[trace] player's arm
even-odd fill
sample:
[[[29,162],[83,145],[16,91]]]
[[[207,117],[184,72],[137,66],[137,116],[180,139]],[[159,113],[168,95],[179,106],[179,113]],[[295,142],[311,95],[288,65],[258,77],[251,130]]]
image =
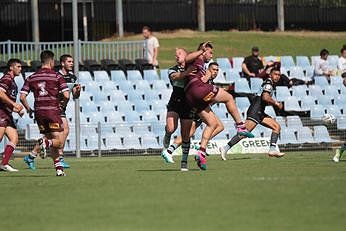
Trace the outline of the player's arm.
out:
[[[155,47],[153,50],[153,65],[157,66],[158,64],[157,58],[158,56],[158,51],[159,47]]]
[[[268,104],[276,107],[280,109],[283,109],[283,104],[275,100],[271,97],[269,92],[264,91],[262,94],[262,100]]]
[[[243,62],[242,65],[242,69],[244,73],[248,76],[251,76],[255,77],[255,74],[250,72],[247,67],[246,63]]]
[[[61,107],[64,111],[66,109],[68,101],[69,101],[70,94],[68,89],[62,92],[63,97],[61,101]]]
[[[185,61],[186,63],[190,63],[192,62],[206,51],[206,45],[210,43],[210,41],[206,41],[208,42],[204,42],[202,46],[202,49],[200,50],[188,53],[186,57],[185,56]]]
[[[177,80],[186,78],[194,69],[193,65],[192,67],[191,65],[188,69],[182,72],[175,72],[171,74],[170,73],[170,78],[173,80]]]
[[[23,108],[23,106],[22,105],[15,102],[10,99],[3,90],[4,89],[0,88],[0,101],[5,104],[13,108],[13,111],[19,113]]]
[[[80,84],[76,84],[72,89],[73,100],[74,99],[78,99],[80,96],[81,89],[81,85]]]

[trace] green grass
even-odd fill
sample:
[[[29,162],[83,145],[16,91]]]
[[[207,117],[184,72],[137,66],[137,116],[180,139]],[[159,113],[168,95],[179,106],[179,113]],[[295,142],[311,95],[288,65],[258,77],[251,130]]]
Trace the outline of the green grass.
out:
[[[0,172],[0,180],[1,186],[0,227],[12,230],[84,230],[148,230],[152,231],[201,230],[305,230],[345,230],[346,203],[344,196],[346,185],[346,161],[335,164],[331,162],[331,153],[320,152],[306,153],[289,153],[282,159],[270,159],[264,155],[233,155],[229,161],[223,162],[216,156],[209,158],[208,171],[204,172],[198,170],[190,158],[190,172],[179,172],[179,164],[165,165],[159,157],[134,157],[79,159],[67,159],[73,167],[67,171],[68,177],[55,177],[50,160],[41,160],[38,164],[39,169],[35,171],[27,170],[21,160],[15,160],[13,164],[22,171],[15,173]]]
[[[199,43],[205,41],[212,41],[214,46],[214,57],[226,57],[245,56],[249,55],[251,47],[255,45],[259,46],[261,55],[265,56],[270,55],[290,55],[294,56],[301,55],[308,55],[306,56],[319,55],[321,48],[327,48],[331,54],[338,55],[343,44],[345,44],[346,32],[257,32],[253,31],[249,32],[229,31],[209,31],[205,33],[197,32],[187,30],[183,30],[172,33],[154,33],[158,38],[160,43],[159,60],[160,65],[165,68],[174,65],[174,53],[176,47],[183,47],[190,51],[196,50]],[[142,35],[138,35],[124,39],[142,39]]]

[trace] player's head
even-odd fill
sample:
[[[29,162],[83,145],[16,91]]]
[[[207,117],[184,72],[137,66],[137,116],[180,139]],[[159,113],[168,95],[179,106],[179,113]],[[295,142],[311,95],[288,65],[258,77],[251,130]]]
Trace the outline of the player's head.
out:
[[[74,62],[73,63],[73,58],[72,56],[68,54],[65,54],[60,57],[60,62],[62,69],[63,69],[67,72],[71,71],[73,70],[73,66]]]
[[[320,52],[320,56],[321,58],[326,60],[328,58],[329,52],[327,49],[322,49]]]
[[[40,57],[42,66],[47,66],[51,68],[54,68],[54,53],[51,51],[49,50],[45,50],[41,52]]]
[[[215,62],[211,62],[208,67],[209,72],[210,71],[212,79],[216,78],[218,74],[219,70],[219,64]]]
[[[144,26],[142,29],[142,33],[144,38],[146,39],[150,38],[150,37],[152,33],[152,29],[148,26]]]
[[[176,61],[178,64],[182,64],[186,61],[185,60],[187,54],[186,50],[182,48],[176,48],[175,56],[176,60]]]
[[[205,62],[209,62],[212,59],[213,55],[213,47],[211,43],[209,43],[205,44],[205,46],[202,45],[205,43],[200,43],[202,44],[199,44],[198,50],[202,50],[204,48],[202,47],[205,47],[205,51],[203,53],[203,58]]]
[[[346,58],[346,45],[344,45],[341,49],[341,51],[340,49],[341,55],[342,57]]]
[[[281,74],[280,69],[276,67],[273,67],[270,71],[269,75],[271,79],[272,79],[274,83],[278,82],[280,80]]]
[[[253,46],[255,47],[252,47],[251,52],[252,55],[256,57],[260,56],[259,55],[259,48],[257,46]]]
[[[12,58],[8,60],[7,64],[7,68],[8,72],[14,73],[13,74],[13,76],[17,76],[20,75],[21,71],[22,71],[22,67],[21,62],[20,60],[15,58]]]

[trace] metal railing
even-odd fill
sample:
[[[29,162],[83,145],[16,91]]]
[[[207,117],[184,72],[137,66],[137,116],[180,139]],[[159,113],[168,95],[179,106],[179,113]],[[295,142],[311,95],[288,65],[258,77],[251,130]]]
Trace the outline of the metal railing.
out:
[[[124,59],[129,59],[133,61],[137,58],[142,58],[146,57],[145,40],[135,41],[118,41],[110,42],[82,41],[78,40],[78,48],[80,60],[79,61],[90,59],[99,61],[103,59],[111,59],[115,60]],[[59,42],[41,42],[37,43],[33,42],[21,42],[8,40],[6,41],[0,42],[0,60],[6,61],[10,58],[18,58],[24,61],[40,60],[40,52],[47,49],[53,51],[56,58],[57,58],[64,54],[69,54],[73,55],[73,41]]]

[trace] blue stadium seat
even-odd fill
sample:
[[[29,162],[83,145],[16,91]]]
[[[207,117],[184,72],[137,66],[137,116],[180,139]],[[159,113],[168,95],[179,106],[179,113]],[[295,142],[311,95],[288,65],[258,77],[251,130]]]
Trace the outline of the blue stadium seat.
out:
[[[217,76],[216,77],[213,81],[215,82],[213,83],[223,84],[227,84],[230,82],[226,81],[225,77],[221,68],[220,69]]]
[[[144,122],[153,123],[158,122],[158,118],[156,114],[152,111],[148,110],[149,111],[145,111],[141,113],[142,117],[142,121]]]
[[[295,65],[295,64],[292,56],[281,56],[280,60],[281,64],[281,66],[289,68],[288,67],[296,66]]]
[[[150,106],[146,101],[142,100],[142,101],[139,100],[134,102],[135,111],[139,113],[141,113],[145,111],[150,110]]]
[[[153,90],[158,90],[167,89],[167,84],[162,80],[158,80],[156,81],[152,84],[153,86]],[[169,85],[170,87],[170,84]]]
[[[116,110],[125,114],[130,111],[133,111],[133,107],[131,103],[127,101],[123,101],[125,102],[119,102],[121,103],[115,102],[117,103],[116,106]]]
[[[25,139],[28,140],[36,140],[42,136],[39,131],[37,124],[31,123],[30,123],[26,125],[25,135]]]
[[[299,143],[316,143],[316,140],[315,142],[313,135],[312,137],[312,133],[309,127],[302,127],[298,130],[297,131],[297,139]]]
[[[101,126],[101,137],[102,139],[109,135],[111,135],[115,134],[115,126],[113,126],[109,123],[102,123]]]
[[[292,97],[291,96],[289,89],[285,86],[277,86],[276,89],[276,100],[281,102],[285,101],[288,97]]]
[[[228,69],[232,69],[231,63],[230,62],[228,58],[217,58],[216,61],[219,65],[220,68],[225,70]]]
[[[266,106],[265,111],[265,113],[272,117],[272,118],[276,118],[276,113],[273,107],[274,106]]]
[[[332,139],[331,138],[327,129],[325,126],[314,126],[314,138],[317,143],[332,143],[336,141]]]
[[[340,90],[341,86],[343,86],[343,78],[340,76],[331,76],[330,79],[330,84],[333,86],[335,86],[339,88]]]
[[[253,93],[257,93],[260,89],[263,82],[264,81],[260,78],[250,78],[250,84],[251,92]]]
[[[21,73],[20,75],[15,77],[14,79],[16,84],[17,84],[18,88],[18,90],[20,90],[24,84],[24,79]],[[0,75],[4,73],[0,72]],[[0,79],[2,77],[1,75]]]
[[[120,90],[116,90],[112,92],[111,91],[110,100],[110,101],[120,103],[118,102],[122,102],[126,101],[125,94]]]
[[[334,98],[334,105],[336,105],[340,107],[346,106],[345,105],[346,99],[346,95],[339,95],[335,97]]]
[[[128,135],[123,137],[124,148],[129,149],[142,149],[139,139],[139,137],[135,134],[128,134]]]
[[[100,70],[102,71],[95,71],[93,72],[94,76],[94,81],[98,82],[102,82],[101,83],[106,81],[110,81],[110,79],[107,72],[105,71],[104,71]]]
[[[168,69],[160,69],[160,79],[164,81],[166,82],[164,83],[170,83],[170,82],[168,74]]]
[[[85,84],[89,82],[93,81],[92,77],[89,71],[79,71],[78,79],[81,84]]]
[[[281,66],[280,69],[281,74],[283,74],[287,76],[289,76],[288,71],[288,69],[284,67]]]
[[[110,81],[104,81],[101,86],[101,90],[104,92],[108,92],[109,94],[113,91],[117,90],[117,86],[114,82]]]
[[[337,55],[329,55],[327,59],[329,66],[331,69],[335,69],[337,68],[339,56]]]
[[[311,64],[313,67],[315,63],[319,58],[320,60],[320,56],[311,56]]]
[[[125,113],[125,122],[129,123],[138,122],[140,121],[140,114],[139,116],[138,112],[134,111],[127,111],[129,112]]]
[[[128,70],[127,73],[127,78],[129,81],[133,81],[134,83],[134,81],[143,80],[142,76],[140,72],[141,71],[135,70]]]
[[[87,146],[87,150],[91,151],[94,150],[98,150],[99,148],[102,150],[105,150],[106,148],[106,147],[102,140],[101,139],[100,147],[99,146],[98,136],[96,135],[92,136],[88,136],[86,139]]]
[[[150,104],[151,106],[151,110],[155,111],[160,110],[165,110],[166,108],[166,102],[159,100],[153,100],[155,101],[151,101]]]
[[[340,87],[342,86],[328,85],[324,87],[324,94],[333,98],[335,98],[339,96],[339,87]]]
[[[160,90],[159,93],[160,99],[166,101],[167,103],[170,98],[172,93],[172,90],[168,89],[163,89],[165,90]]]
[[[105,149],[108,150],[115,149],[120,150],[124,149],[124,146],[122,145],[121,138],[119,135],[115,134],[107,134],[109,135],[105,136]]]
[[[236,97],[235,99],[237,107],[240,110],[238,111],[246,112],[249,106],[250,106],[250,102],[248,98],[246,97]],[[224,108],[222,109],[226,111],[226,108]],[[213,108],[214,110],[214,107]]]
[[[225,107],[221,107],[221,104],[220,107],[215,106],[214,105],[212,109],[213,111],[219,119],[226,119],[227,117],[227,111]],[[241,111],[240,108],[239,111]]]
[[[314,78],[315,84],[320,86],[323,87],[321,86],[325,86],[329,85],[327,78],[324,76],[315,76]]]
[[[134,81],[133,83],[136,90],[141,90],[146,91],[151,90],[151,88],[149,84],[146,80],[136,80],[138,81]]]
[[[280,136],[280,140],[279,144],[298,144],[299,142],[299,140],[298,142],[295,134],[295,131],[291,129],[282,129],[281,132]]]
[[[129,124],[125,123],[119,123],[121,124],[116,124],[115,129],[115,133],[120,136],[122,137],[126,136],[130,134],[132,134],[131,128]]]
[[[228,81],[231,83],[234,83],[241,78],[239,72],[239,70],[231,69],[226,69],[228,70],[224,70],[226,79]]]
[[[296,62],[297,66],[300,66],[304,68],[304,67],[311,66],[310,63],[309,58],[306,56],[296,56]]]
[[[144,90],[135,90],[131,92],[132,93],[127,94],[127,100],[134,102],[136,101],[140,101],[144,100],[144,96],[145,92]]]
[[[151,129],[153,130],[151,130],[156,136],[163,137],[163,136],[165,133],[165,129],[166,123],[164,122],[155,121],[151,123]]]
[[[235,86],[235,92],[238,93],[251,93],[251,92],[248,82],[245,78],[241,78],[237,80],[236,79]]]
[[[232,60],[233,65],[233,69],[240,70],[242,69],[242,64],[244,60],[244,57],[233,57]]]
[[[81,105],[81,112],[86,113],[98,111],[97,109],[97,105],[93,102],[89,101],[82,101],[80,107]]]
[[[280,61],[280,58],[277,56],[264,56],[263,58],[263,62],[266,63],[272,61],[276,61],[276,62]]]
[[[315,97],[308,95],[310,96],[305,96],[301,98],[301,107],[302,111],[310,111],[312,106],[316,105],[316,101],[317,101]]]
[[[112,92],[102,92],[104,91],[100,92],[102,91],[98,92],[97,94],[93,94],[92,97],[92,101],[96,103],[97,104],[98,104],[104,101],[108,101],[108,100],[110,96],[109,94]]]
[[[291,78],[295,78],[305,80],[305,77],[304,72],[302,68],[303,67],[297,66],[293,66],[295,67],[292,67],[288,69],[290,79]]]
[[[89,101],[93,101],[91,100],[92,98],[92,94],[91,94],[87,92],[83,92],[81,93],[79,98],[81,103],[87,101],[87,102]]]
[[[141,123],[134,123],[132,126],[133,131],[134,133],[139,135],[141,136],[150,134],[154,135],[155,134],[151,133],[149,129],[151,128],[150,124],[139,122]]]
[[[87,92],[91,94],[92,95],[97,94],[102,91],[101,90],[101,89],[99,84],[93,81],[89,82],[84,85],[85,92]]]
[[[104,113],[107,112],[114,112],[115,110],[115,106],[114,102],[110,101],[102,101],[104,102],[100,102],[100,112]]]
[[[16,123],[18,129],[26,129],[26,126],[29,124],[34,124],[33,118],[32,120],[26,112],[23,116],[24,117],[18,118],[17,123],[17,125]],[[36,123],[35,126],[37,127]],[[15,117],[15,114],[14,115]]]
[[[346,117],[344,116],[337,118],[337,129],[342,130],[346,130]]]
[[[119,82],[118,84],[119,90],[123,91],[124,92],[132,92],[134,89],[133,85],[135,85],[130,81],[122,81],[124,82]]]
[[[304,127],[303,126],[302,122],[299,116],[288,116],[286,117],[287,121],[287,128],[291,129],[295,131],[297,131]]]
[[[86,135],[90,134],[89,135],[91,136],[95,134],[96,134],[97,128],[97,123],[91,123],[87,124],[80,124],[80,130],[81,134]]]
[[[142,136],[141,139],[142,144],[142,148],[147,149],[162,149],[162,148],[158,143],[158,141],[154,135],[155,134],[151,134],[151,135]]]
[[[156,70],[144,70],[143,73],[143,79],[147,81],[151,84],[159,80],[159,77]]]
[[[285,118],[281,116],[277,116],[275,119],[280,125],[282,129],[287,128],[286,123],[286,119]]]
[[[150,91],[146,91],[144,94],[144,99],[149,102],[156,100],[160,100],[160,98],[158,92],[154,90],[148,90]]]
[[[299,99],[303,98],[303,97],[307,96],[308,89],[306,85],[296,85],[298,86],[293,86],[292,89],[292,96],[294,96],[298,98]]]
[[[103,113],[99,112],[92,112],[90,113],[90,112],[85,115],[89,118],[89,122],[92,123],[99,123],[97,122],[105,123],[105,117]]]
[[[321,120],[321,119],[324,115],[325,114],[325,110],[324,106],[320,105],[315,105],[310,108],[310,118],[313,120]]]
[[[332,106],[332,97],[327,95],[321,95],[323,96],[319,96],[317,99],[318,104],[324,106],[325,108],[330,106],[331,104]]]
[[[122,112],[115,111],[111,111],[109,112],[105,112],[103,113],[105,117],[105,122],[108,123],[122,123],[124,120],[123,121],[124,115]]]
[[[309,95],[313,96],[317,98],[323,95],[323,93],[321,87],[318,85],[310,85],[309,88]]]
[[[111,73],[111,81],[118,83],[119,82],[127,81],[125,73],[121,70],[112,70]]]
[[[312,78],[314,75],[314,67],[312,66],[307,66],[303,68],[304,73],[305,71],[305,76],[307,79],[308,80],[312,80]]]
[[[326,108],[327,113],[329,113],[333,115],[337,118],[342,117],[341,108],[339,106],[335,105],[330,105],[327,107]]]

